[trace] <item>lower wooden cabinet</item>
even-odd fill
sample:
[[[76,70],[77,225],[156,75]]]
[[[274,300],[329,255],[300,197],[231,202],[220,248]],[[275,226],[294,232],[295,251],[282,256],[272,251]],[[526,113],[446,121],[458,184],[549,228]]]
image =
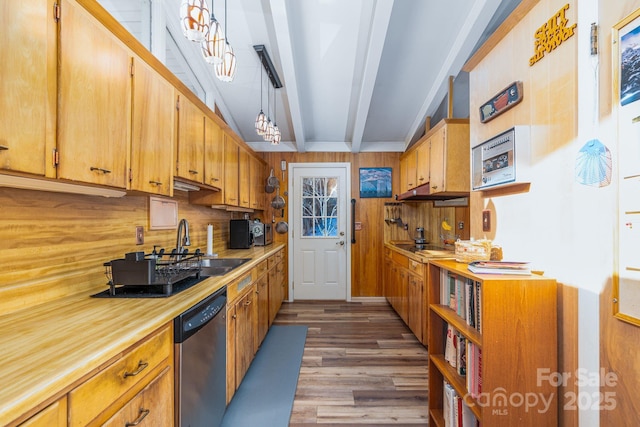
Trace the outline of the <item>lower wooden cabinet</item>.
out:
[[[269,272],[268,270],[269,296],[269,325],[272,324],[282,304],[286,291],[286,284],[284,278],[284,262],[283,258],[284,250],[279,251],[268,259]]]
[[[173,400],[171,397],[173,393],[172,369],[168,366],[132,399],[106,422],[102,426],[107,427],[138,426],[142,427],[146,426],[153,427],[169,426],[173,425]]]
[[[266,261],[264,261],[265,265],[265,270],[258,278],[256,282],[257,313],[257,324],[256,345],[256,349],[260,346],[268,331],[269,327],[269,297],[268,276],[266,272]]]
[[[169,371],[169,383],[164,386],[162,404],[170,409],[170,415],[167,421],[171,423],[173,419],[173,328],[171,323],[154,333],[126,352],[120,358],[68,393],[68,420],[70,426],[85,426],[90,424],[99,425],[105,422],[128,405],[132,401],[150,393],[145,391],[150,383]],[[146,424],[150,425],[163,425],[161,424]]]
[[[384,296],[400,317],[411,330],[419,341],[426,345],[427,315],[426,317],[425,277],[424,272],[425,264],[410,258],[396,251],[387,249],[384,267]]]
[[[20,427],[62,427],[67,425],[67,399],[66,396],[51,404],[29,419],[20,425]]]

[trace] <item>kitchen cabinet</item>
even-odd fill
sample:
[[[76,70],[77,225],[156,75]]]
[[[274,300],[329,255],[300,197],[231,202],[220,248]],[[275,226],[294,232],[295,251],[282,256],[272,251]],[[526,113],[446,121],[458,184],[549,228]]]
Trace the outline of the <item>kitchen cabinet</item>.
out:
[[[424,339],[423,332],[424,320],[426,308],[424,301],[424,288],[423,273],[424,265],[416,260],[409,259],[408,287],[407,304],[407,316],[408,320],[407,324],[418,340],[426,344]]]
[[[205,179],[204,183],[220,189],[224,187],[225,183],[224,178],[224,134],[221,128],[214,120],[205,115],[205,162],[204,166],[205,174]]]
[[[134,63],[132,116],[130,180],[130,189],[153,194],[172,196],[174,134],[174,89],[171,84],[142,60],[135,58]]]
[[[244,147],[239,147],[238,150],[239,155],[238,178],[239,207],[249,208],[251,207],[250,198],[251,176],[251,163],[250,161],[251,157],[248,151]]]
[[[205,116],[201,109],[184,94],[178,93],[177,105],[178,113],[178,134],[176,154],[176,166],[175,177],[177,178],[196,183],[203,183],[204,177],[204,136]]]
[[[252,271],[231,282],[227,287],[227,402],[230,401],[245,375],[252,361],[256,351],[257,319],[256,284],[254,280],[256,272]]]
[[[163,371],[121,409],[102,425],[103,427],[146,426],[152,427],[166,425],[170,425],[171,421],[174,417],[173,404],[171,397],[173,393],[173,388],[172,371],[170,367],[165,367]]]
[[[256,268],[256,273],[258,277],[256,281],[257,314],[257,326],[256,343],[255,347],[259,348],[267,333],[269,328],[269,302],[268,269],[268,264],[267,260],[263,260]]]
[[[67,401],[66,396],[51,404],[41,411],[24,422],[20,424],[20,427],[60,427],[67,426]]]
[[[124,353],[115,361],[68,393],[68,418],[70,426],[84,426],[90,424],[102,424],[132,401],[141,397],[143,401],[149,399],[148,395],[155,396],[155,392],[145,392],[144,389],[155,379],[169,371],[168,377],[173,378],[173,329],[172,324],[168,324]],[[161,399],[163,406],[173,407],[173,380],[166,386],[166,380],[161,380]]]
[[[225,159],[224,166],[224,199],[222,203],[229,206],[239,206],[239,148],[231,136],[229,136],[225,131],[224,140]]]
[[[35,0],[27,2],[3,2],[0,12],[0,60],[0,80],[3,90],[0,99],[0,171],[14,172],[53,177],[55,172],[50,154],[55,146],[57,39],[56,35],[57,25],[54,18],[54,0]],[[34,23],[37,23],[38,30],[34,32]]]
[[[285,294],[285,288],[286,284],[284,278],[284,271],[283,250],[281,249],[280,251],[268,258],[268,271],[269,293],[270,297],[269,304],[269,325],[272,325],[275,318],[282,304]]]
[[[266,195],[265,190],[266,177],[265,172],[265,166],[258,158],[251,156],[250,159],[250,169],[251,183],[249,187],[250,193],[249,197],[250,201],[250,207],[255,210],[265,210],[265,199]]]
[[[417,186],[419,186],[428,183],[430,178],[430,139],[424,143],[420,144],[416,149],[416,182]]]
[[[469,126],[468,119],[443,119],[429,132],[430,150],[429,166],[430,170],[429,186],[431,194],[447,194],[463,196],[467,195],[470,190],[470,166],[469,161],[470,145]]]
[[[127,163],[131,125],[131,74],[132,56],[126,46],[101,24],[83,7],[71,0],[62,0],[61,4],[59,60],[59,96],[57,149],[58,153],[57,176],[61,179],[122,188],[127,186]]]
[[[417,164],[417,153],[415,149],[411,149],[404,154],[403,155],[400,160],[401,164],[401,192],[409,191],[417,186],[416,168]]]

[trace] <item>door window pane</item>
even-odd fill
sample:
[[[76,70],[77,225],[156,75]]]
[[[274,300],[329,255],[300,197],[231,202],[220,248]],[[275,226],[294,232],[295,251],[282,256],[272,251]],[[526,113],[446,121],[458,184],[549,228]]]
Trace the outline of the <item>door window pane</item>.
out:
[[[302,179],[302,237],[336,237],[338,234],[338,205],[337,201],[338,191],[338,177],[308,177]]]

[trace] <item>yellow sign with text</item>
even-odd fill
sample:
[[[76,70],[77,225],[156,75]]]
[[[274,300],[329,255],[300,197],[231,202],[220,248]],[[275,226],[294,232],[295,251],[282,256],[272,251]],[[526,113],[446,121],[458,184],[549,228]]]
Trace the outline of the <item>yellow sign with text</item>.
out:
[[[566,12],[569,8],[569,4],[566,4],[552,17],[543,25],[535,31],[534,54],[529,61],[530,66],[532,66],[544,57],[545,53],[549,53],[555,49],[568,39],[574,35],[577,23],[568,27],[568,20],[566,17]]]

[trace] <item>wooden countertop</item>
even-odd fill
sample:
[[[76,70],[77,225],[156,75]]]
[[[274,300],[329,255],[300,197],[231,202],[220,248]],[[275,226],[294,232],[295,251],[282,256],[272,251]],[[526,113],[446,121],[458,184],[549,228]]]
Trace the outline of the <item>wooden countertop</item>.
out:
[[[385,242],[385,247],[389,248],[402,254],[412,259],[425,264],[429,262],[434,259],[455,259],[455,252],[452,250],[423,250],[415,252],[403,249],[395,244],[396,242]],[[414,243],[412,242],[397,242],[401,244],[408,243]]]
[[[105,286],[65,297],[55,301],[26,309],[0,317],[0,347],[1,351],[0,376],[2,383],[0,390],[0,425],[5,425],[15,420],[34,408],[42,408],[61,397],[86,378],[92,375],[131,346],[229,282],[255,267],[258,263],[283,248],[283,243],[243,250],[229,250],[219,253],[220,258],[237,257],[253,259],[224,276],[208,278],[193,287],[167,298],[90,298],[91,294],[104,290]]]

